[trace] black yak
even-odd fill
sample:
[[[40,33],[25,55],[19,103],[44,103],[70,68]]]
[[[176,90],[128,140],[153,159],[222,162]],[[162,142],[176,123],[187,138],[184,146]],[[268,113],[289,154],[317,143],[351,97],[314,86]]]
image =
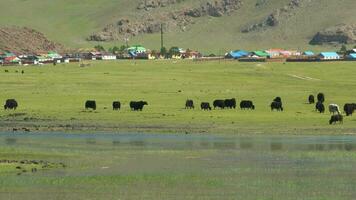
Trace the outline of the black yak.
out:
[[[142,111],[144,107],[144,105],[148,105],[149,104],[145,101],[131,101],[130,103],[130,107],[132,111]]]

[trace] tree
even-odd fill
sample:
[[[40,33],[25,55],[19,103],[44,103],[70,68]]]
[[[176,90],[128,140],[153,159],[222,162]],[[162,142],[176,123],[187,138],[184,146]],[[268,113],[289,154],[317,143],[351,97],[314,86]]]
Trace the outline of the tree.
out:
[[[125,45],[121,45],[119,50],[122,52],[129,47]]]
[[[167,53],[167,49],[164,47],[162,47],[160,51],[160,54],[165,57],[166,57]]]
[[[169,55],[171,56],[175,56],[180,55],[180,49],[177,47],[171,47],[169,50]]]
[[[114,53],[115,54],[120,52],[120,48],[116,46],[115,45],[112,49],[112,53]]]
[[[342,53],[346,53],[347,49],[348,48],[344,45],[342,45],[340,51]]]
[[[96,45],[95,47],[94,45],[95,50],[100,51],[105,51],[105,48],[104,47],[100,45]]]

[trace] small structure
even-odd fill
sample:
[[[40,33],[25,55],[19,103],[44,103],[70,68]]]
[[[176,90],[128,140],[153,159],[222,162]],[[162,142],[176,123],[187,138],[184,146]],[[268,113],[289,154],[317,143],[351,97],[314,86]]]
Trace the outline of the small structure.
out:
[[[109,53],[106,53],[102,54],[102,60],[116,60],[117,56],[116,58],[116,55]]]
[[[101,60],[102,58],[102,53],[97,51],[93,51],[91,52],[86,55],[85,54],[85,59],[92,60]]]
[[[225,57],[226,58],[230,58],[237,59],[241,58],[246,57],[249,55],[249,52],[242,50],[234,50],[236,51],[232,51],[226,54]]]
[[[269,56],[271,58],[275,57],[279,57],[281,56],[281,52],[282,52],[286,51],[282,49],[269,49],[265,51]]]
[[[147,50],[147,49],[140,45],[134,45],[126,49],[126,50],[129,54],[133,56],[139,54],[145,54]]]
[[[346,56],[347,60],[356,60],[356,53],[352,53]]]
[[[267,52],[263,51],[254,51],[251,53],[251,57],[260,58],[266,58],[270,56]]]
[[[314,56],[315,55],[314,52],[310,51],[304,51],[303,54],[305,56]]]
[[[338,60],[340,59],[340,55],[339,55],[335,52],[322,52],[319,54],[319,58],[322,60]]]

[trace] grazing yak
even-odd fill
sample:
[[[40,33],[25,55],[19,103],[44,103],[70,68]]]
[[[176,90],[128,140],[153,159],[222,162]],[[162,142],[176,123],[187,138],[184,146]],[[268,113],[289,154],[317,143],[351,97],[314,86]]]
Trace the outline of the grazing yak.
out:
[[[5,103],[4,108],[5,110],[10,109],[16,110],[16,109],[18,106],[18,104],[16,100],[14,99],[7,99]]]
[[[343,122],[343,116],[340,114],[335,114],[337,115],[332,115],[329,121],[330,126],[332,124],[336,124],[336,122],[340,122],[341,125]]]
[[[275,102],[279,102],[282,103],[282,101],[281,97],[277,97],[276,98],[275,97],[273,101]]]
[[[204,110],[211,110],[210,103],[206,102],[202,102],[201,105],[201,109]]]
[[[113,110],[120,110],[121,109],[121,105],[120,101],[114,101],[112,104]]]
[[[230,99],[225,99],[224,101],[225,107],[232,109],[235,109],[236,107],[236,99],[234,98]]]
[[[282,103],[277,101],[273,101],[270,106],[272,111],[275,110],[279,111],[283,111]]]
[[[254,106],[252,101],[248,100],[244,100],[240,102],[240,109],[250,109],[254,110],[255,108],[255,106]]]
[[[149,104],[145,101],[131,101],[130,103],[130,107],[132,111],[142,111],[144,106],[144,105],[148,105]]]
[[[325,112],[325,108],[322,102],[318,101],[315,106],[316,110],[320,112],[320,113],[324,113]]]
[[[356,109],[356,104],[354,103],[346,103],[344,106],[344,111],[346,114],[346,116],[349,116],[353,114],[353,113]]]
[[[215,100],[213,103],[214,109],[216,109],[216,107],[223,109],[225,108],[225,101],[223,100]]]
[[[97,106],[96,105],[96,101],[94,100],[87,100],[85,104],[85,109],[91,109],[96,110]]]
[[[324,103],[323,102],[325,101],[325,97],[323,93],[318,93],[317,98],[318,102]]]
[[[194,104],[193,100],[188,99],[187,101],[186,99],[185,108],[186,109],[194,109]]]
[[[315,100],[314,95],[309,95],[308,100],[309,104],[314,104],[315,102]]]
[[[337,113],[340,114],[340,110],[338,105],[336,104],[329,104],[329,112],[333,114]]]

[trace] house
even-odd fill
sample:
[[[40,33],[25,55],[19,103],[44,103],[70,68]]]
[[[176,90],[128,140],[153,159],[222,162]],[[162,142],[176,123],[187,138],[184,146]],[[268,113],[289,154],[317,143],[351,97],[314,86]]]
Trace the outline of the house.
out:
[[[271,57],[277,57],[281,56],[281,52],[286,51],[282,49],[269,49],[265,51],[269,56],[269,57],[273,58]]]
[[[90,52],[86,55],[85,56],[86,59],[93,60],[101,60],[102,58],[102,53],[97,51],[94,51]]]
[[[58,60],[62,59],[62,56],[56,52],[52,51],[50,51],[47,53],[47,57],[52,59],[53,60]]]
[[[134,45],[126,49],[128,53],[129,52],[130,54],[130,51],[132,55],[140,54],[145,53],[146,53],[147,49],[140,45]]]
[[[347,56],[346,58],[350,60],[356,60],[356,53],[352,53],[348,55]]]
[[[325,60],[336,60],[340,59],[340,55],[339,55],[335,52],[321,52],[319,55],[320,59]]]
[[[202,56],[202,54],[200,52],[188,49],[183,53],[182,54],[182,58],[185,59],[194,59],[201,58]]]
[[[106,53],[102,54],[102,60],[116,60],[116,55],[109,53]]]
[[[242,50],[234,50],[236,51],[232,51],[226,54],[225,57],[225,58],[229,58],[238,59],[243,57],[247,57],[249,54],[249,52]]]
[[[263,51],[255,51],[251,52],[251,57],[260,58],[266,58],[270,56],[267,52]]]
[[[13,53],[8,52],[3,54],[0,57],[1,61],[2,59],[2,64],[21,64],[21,59],[18,57]]]
[[[314,52],[310,51],[304,51],[303,54],[305,56],[314,56],[315,55]]]
[[[150,51],[152,50],[147,50],[147,51],[146,53],[149,60],[162,59],[164,59],[164,55],[163,57],[160,52],[154,50]]]
[[[21,62],[23,65],[36,64],[34,65],[38,64],[38,61],[36,56],[34,55],[22,55],[18,57],[21,59]]]

